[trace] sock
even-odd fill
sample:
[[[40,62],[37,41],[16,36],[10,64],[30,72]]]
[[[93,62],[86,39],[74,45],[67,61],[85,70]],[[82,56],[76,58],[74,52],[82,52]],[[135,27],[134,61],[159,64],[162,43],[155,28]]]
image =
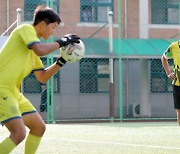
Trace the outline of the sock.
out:
[[[42,137],[31,135],[33,134],[29,134],[26,140],[25,147],[25,154],[35,154],[35,153],[37,150]]]
[[[5,139],[5,140],[0,143],[0,154],[9,154],[16,146],[16,145],[9,137]]]

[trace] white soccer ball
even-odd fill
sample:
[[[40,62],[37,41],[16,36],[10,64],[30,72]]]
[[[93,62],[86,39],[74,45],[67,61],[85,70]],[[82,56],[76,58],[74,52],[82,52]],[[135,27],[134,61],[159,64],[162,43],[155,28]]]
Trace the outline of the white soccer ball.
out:
[[[84,56],[85,52],[85,47],[83,42],[82,41],[81,39],[80,42],[81,43],[76,43],[70,44],[64,47],[61,47],[60,49],[60,53],[61,55],[66,61],[71,62],[77,62],[81,60]]]

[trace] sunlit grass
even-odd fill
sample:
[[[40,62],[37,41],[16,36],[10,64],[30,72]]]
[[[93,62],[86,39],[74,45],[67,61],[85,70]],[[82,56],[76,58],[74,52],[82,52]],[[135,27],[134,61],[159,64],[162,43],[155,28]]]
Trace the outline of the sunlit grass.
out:
[[[48,124],[46,132],[43,138],[39,148],[36,154],[75,154],[73,153],[82,154],[117,154],[176,154],[180,154],[180,128],[178,127],[176,122],[137,122],[127,123],[103,123],[73,124]],[[24,148],[24,141],[11,153],[14,154],[23,154]],[[3,126],[0,130],[0,141],[4,139],[8,134],[8,130]]]

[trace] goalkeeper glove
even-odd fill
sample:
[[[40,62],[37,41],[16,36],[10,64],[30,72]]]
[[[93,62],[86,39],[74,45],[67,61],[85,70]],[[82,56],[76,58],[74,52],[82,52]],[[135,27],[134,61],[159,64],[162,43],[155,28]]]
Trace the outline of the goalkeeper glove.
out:
[[[61,67],[63,67],[67,61],[62,57],[60,57],[56,60],[56,64],[60,66]]]
[[[79,39],[80,41],[80,37],[76,36],[78,35],[72,34],[68,34],[66,35],[62,38],[60,40],[56,40],[56,41],[59,45],[59,47],[67,46],[68,44],[79,43],[80,43]]]

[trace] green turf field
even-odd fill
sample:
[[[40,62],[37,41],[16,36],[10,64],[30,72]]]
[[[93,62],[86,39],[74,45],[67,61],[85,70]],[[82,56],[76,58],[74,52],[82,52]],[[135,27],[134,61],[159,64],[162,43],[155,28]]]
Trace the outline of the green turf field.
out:
[[[99,123],[77,124],[51,124],[47,125],[47,129],[43,139],[39,148],[37,154],[180,154],[180,128],[178,127],[176,122],[133,122],[129,123],[125,122],[123,123]],[[24,141],[11,153],[14,154],[23,154],[24,148]],[[0,141],[5,138],[9,134],[5,127],[0,127]]]

